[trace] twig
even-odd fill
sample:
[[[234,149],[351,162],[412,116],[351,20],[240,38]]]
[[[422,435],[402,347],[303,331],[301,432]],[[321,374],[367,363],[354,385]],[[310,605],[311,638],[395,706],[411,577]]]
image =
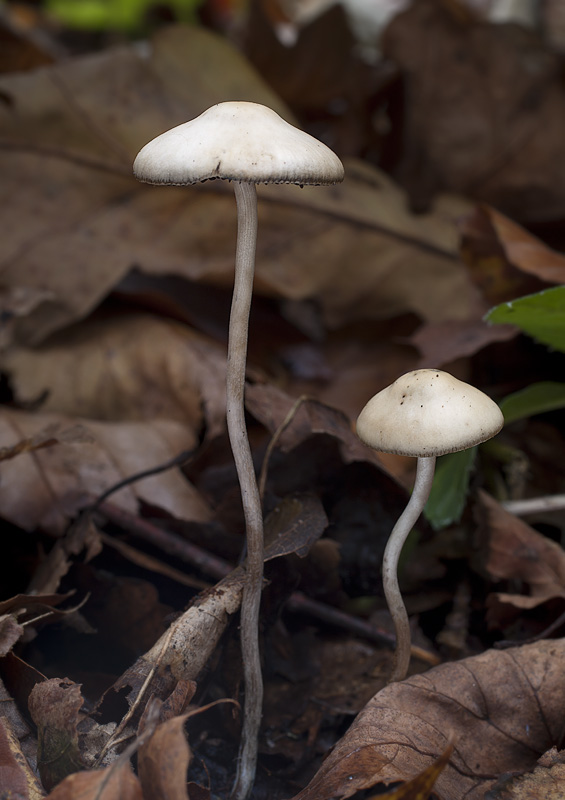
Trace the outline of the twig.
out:
[[[146,469],[125,478],[115,484],[107,489],[89,506],[83,510],[83,514],[94,513],[106,499],[119,490],[133,483],[168,470],[174,467],[180,467],[186,465],[194,456],[196,449],[183,451],[160,465]]]
[[[561,511],[565,509],[565,494],[559,494],[555,495],[543,496],[535,498],[509,501],[502,502],[502,506],[508,511],[517,516],[523,516],[535,513],[553,511]]]
[[[281,436],[293,420],[301,405],[305,402],[314,399],[307,395],[301,395],[293,404],[282,422],[278,427],[270,440],[266,450],[262,464],[258,483],[261,500],[263,502],[268,469],[271,455],[273,450]]]
[[[109,503],[102,503],[97,510],[108,520],[169,554],[195,566],[203,572],[217,579],[222,579],[234,569],[230,563],[185,540],[174,533],[165,530],[148,521],[135,516]],[[367,622],[321,602],[310,599],[301,592],[293,592],[286,602],[286,608],[293,613],[308,614],[330,625],[346,630],[370,640],[383,644],[391,648],[395,648],[396,640],[394,634],[383,630]],[[413,646],[411,652],[413,656],[429,664],[435,665],[440,662],[436,655],[417,646]]]

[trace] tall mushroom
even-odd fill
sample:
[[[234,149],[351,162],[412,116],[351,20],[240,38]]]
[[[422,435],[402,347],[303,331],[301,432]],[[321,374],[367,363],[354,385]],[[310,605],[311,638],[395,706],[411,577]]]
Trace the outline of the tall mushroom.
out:
[[[403,375],[391,385],[375,395],[362,410],[357,420],[357,434],[361,440],[375,450],[418,458],[415,482],[410,500],[393,529],[385,549],[382,568],[384,592],[395,627],[397,643],[391,681],[403,680],[407,672],[410,658],[411,636],[407,613],[400,592],[397,573],[399,556],[407,537],[426,504],[431,489],[437,456],[466,449],[485,441],[497,434],[504,424],[504,418],[498,406],[484,393],[444,372],[431,369],[421,369]]]
[[[261,506],[244,417],[244,393],[249,315],[253,283],[257,227],[257,206],[256,183],[333,184],[343,179],[343,167],[337,156],[322,143],[286,122],[272,110],[264,106],[248,102],[224,102],[212,107],[196,118],[164,133],[143,147],[134,161],[134,174],[139,180],[150,183],[184,185],[218,178],[234,182],[238,219],[234,290],[230,317],[227,370],[227,427],[241,490],[246,527],[247,545],[246,578],[241,611],[241,636],[245,689],[244,719],[238,768],[233,794],[234,800],[243,800],[251,791],[256,767],[257,739],[261,716],[263,690],[258,639],[258,620],[263,577],[263,523]]]

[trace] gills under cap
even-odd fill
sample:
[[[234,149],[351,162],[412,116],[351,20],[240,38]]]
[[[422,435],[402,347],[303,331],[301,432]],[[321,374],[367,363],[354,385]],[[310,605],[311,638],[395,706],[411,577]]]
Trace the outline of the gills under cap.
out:
[[[160,135],[143,147],[134,161],[134,174],[139,180],[150,183],[184,185],[217,178],[253,183],[331,184],[343,180],[344,170],[340,160],[331,150],[318,140],[288,123],[270,108],[252,102],[225,102],[213,106],[199,116]]]
[[[504,418],[497,404],[481,391],[441,370],[423,369],[407,373],[372,398],[360,413],[357,422],[357,434],[364,443],[379,451],[417,457],[437,456],[466,449],[489,439],[498,433],[503,426]]]

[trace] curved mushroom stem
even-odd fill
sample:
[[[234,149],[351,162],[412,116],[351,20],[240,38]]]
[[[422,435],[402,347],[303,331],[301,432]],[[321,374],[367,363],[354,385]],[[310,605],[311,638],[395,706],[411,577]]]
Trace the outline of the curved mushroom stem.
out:
[[[383,586],[389,610],[393,619],[396,635],[396,646],[393,671],[389,682],[402,681],[406,676],[409,665],[411,649],[411,635],[408,617],[399,586],[397,573],[399,557],[406,539],[424,508],[432,488],[436,457],[418,457],[415,483],[410,500],[391,532],[383,557]]]
[[[233,800],[245,800],[252,790],[256,768],[259,728],[261,719],[263,696],[263,686],[259,648],[259,613],[263,580],[263,521],[262,510],[245,422],[244,395],[249,317],[253,285],[257,227],[257,198],[255,184],[236,182],[234,186],[238,213],[238,227],[234,289],[230,316],[226,387],[228,432],[240,485],[246,528],[247,556],[245,565],[246,577],[242,600],[240,633],[244,675],[245,695],[243,725],[237,772],[232,794]]]

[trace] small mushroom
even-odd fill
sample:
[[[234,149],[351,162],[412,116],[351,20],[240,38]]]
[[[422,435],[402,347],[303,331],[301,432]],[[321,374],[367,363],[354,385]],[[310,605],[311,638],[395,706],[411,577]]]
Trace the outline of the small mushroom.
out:
[[[241,635],[245,690],[245,708],[238,772],[233,792],[234,800],[243,800],[250,792],[254,779],[263,691],[258,642],[258,621],[263,578],[263,520],[260,500],[245,423],[244,396],[249,314],[253,287],[257,226],[256,183],[332,184],[343,180],[344,172],[340,159],[321,142],[286,122],[272,110],[264,106],[248,102],[224,102],[210,108],[199,116],[162,134],[143,147],[134,161],[134,173],[139,180],[150,183],[184,185],[217,178],[233,181],[237,206],[238,218],[234,290],[230,318],[226,383],[228,431],[241,489],[247,536],[246,582],[241,608]]]
[[[410,500],[393,529],[384,552],[382,573],[385,596],[395,627],[397,643],[391,681],[403,680],[407,673],[410,658],[411,636],[407,614],[399,588],[397,570],[400,553],[408,535],[424,508],[430,493],[437,456],[466,449],[485,441],[497,434],[504,424],[504,418],[497,404],[479,390],[440,370],[422,369],[407,373],[372,398],[360,413],[357,422],[357,434],[362,441],[375,450],[418,458],[415,483]]]

